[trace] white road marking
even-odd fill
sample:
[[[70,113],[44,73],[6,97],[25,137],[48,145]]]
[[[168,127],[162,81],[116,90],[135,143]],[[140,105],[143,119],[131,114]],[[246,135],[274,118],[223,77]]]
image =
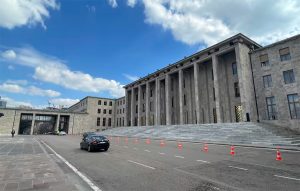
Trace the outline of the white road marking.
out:
[[[124,146],[124,148],[128,148],[128,146]]]
[[[276,177],[288,179],[293,180],[300,181],[300,179],[296,178],[289,177],[277,175],[273,175]]]
[[[183,158],[181,159],[185,158],[183,156],[176,155],[173,157],[179,158]]]
[[[139,150],[135,147],[132,149],[137,150]]]
[[[75,167],[64,158],[53,150],[52,148],[43,141],[40,141],[50,150],[61,160],[75,172],[73,173],[75,173],[80,177],[90,186],[92,190],[97,191],[103,191],[98,187],[88,178]]]
[[[211,163],[209,161],[201,160],[197,160],[198,162],[209,163]]]
[[[149,168],[153,170],[156,168],[143,164],[130,160],[127,161],[130,162],[144,167]]]
[[[228,167],[237,169],[247,171],[248,169],[234,166],[228,166]]]
[[[160,155],[165,155],[165,153],[159,152]]]
[[[143,150],[146,152],[152,152],[149,150]]]

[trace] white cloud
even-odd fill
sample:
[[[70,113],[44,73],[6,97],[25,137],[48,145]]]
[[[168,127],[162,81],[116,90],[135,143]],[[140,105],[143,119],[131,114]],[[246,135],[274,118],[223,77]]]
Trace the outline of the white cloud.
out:
[[[137,1],[138,0],[127,0],[127,5],[131,7],[134,7],[136,5]]]
[[[127,78],[127,79],[131,81],[135,81],[139,79],[139,77],[130,75],[128,74],[123,74],[123,76]]]
[[[62,98],[55,98],[57,99],[53,99],[49,100],[50,103],[55,105],[56,106],[60,106],[69,107],[80,101],[79,99]]]
[[[36,96],[56,97],[57,97],[61,95],[59,92],[52,90],[47,90],[41,89],[37,87],[33,86],[26,87],[22,87],[21,84],[23,82],[12,83],[15,81],[8,81],[0,85],[0,91],[5,92],[16,93],[20,94],[24,94]]]
[[[143,0],[145,7],[145,19],[146,23],[159,25],[164,29],[170,31],[177,40],[190,45],[203,43],[207,45],[211,45],[237,33],[241,32],[259,42],[265,45],[300,33],[300,17],[296,16],[300,13],[300,1],[296,0],[263,0],[248,0],[244,1],[228,0],[227,1],[221,0],[208,1],[204,0],[191,0],[187,1],[177,0]]]
[[[49,18],[50,17],[49,10],[47,9],[51,9],[55,10],[59,9],[59,4],[54,0],[1,0],[0,3],[1,4],[0,9],[0,27],[11,29],[12,29],[19,26],[41,24],[43,28],[47,28],[46,27],[44,23],[45,18]]]
[[[13,84],[23,85],[27,85],[28,83],[28,81],[26,80],[6,80],[6,83]]]
[[[24,107],[24,106],[32,108],[33,107],[31,103],[30,102],[18,101],[8,97],[1,97],[1,99],[7,101],[7,107]]]
[[[114,8],[116,8],[118,6],[117,1],[118,0],[108,0],[108,2],[110,5],[111,6]]]
[[[21,48],[17,49],[13,49],[10,51],[14,51],[16,55],[14,59],[8,59],[2,54],[8,51],[8,50],[0,52],[0,58],[6,62],[17,64],[29,67],[34,68],[35,71],[34,76],[35,79],[59,85],[69,89],[77,90],[85,92],[93,92],[98,93],[103,92],[107,92],[113,97],[120,97],[124,95],[123,85],[116,81],[97,77],[94,77],[89,74],[78,71],[72,71],[65,65],[63,61],[54,57],[43,54],[31,48]]]
[[[7,50],[1,53],[1,57],[3,57],[5,59],[10,59],[8,60],[12,59],[15,59],[16,57],[16,53],[12,50]]]

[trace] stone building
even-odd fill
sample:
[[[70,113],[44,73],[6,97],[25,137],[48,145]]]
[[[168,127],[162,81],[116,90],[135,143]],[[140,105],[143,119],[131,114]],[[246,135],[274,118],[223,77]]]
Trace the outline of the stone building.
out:
[[[125,97],[121,97],[121,98],[115,100],[115,127],[120,127],[125,126],[125,107],[126,109]]]
[[[56,131],[64,131],[70,134],[78,134],[86,131],[89,126],[88,116],[87,113],[65,111],[61,110],[46,110],[36,109],[14,108],[3,108],[5,109],[0,109],[0,113],[4,113],[4,116],[0,118],[0,134],[9,134],[13,128],[17,134],[29,135],[32,134],[45,134],[52,133]]]
[[[255,89],[257,101],[259,118],[262,122],[280,126],[287,127],[300,132],[300,103],[299,99],[300,91],[300,35],[298,35],[258,49],[251,52],[251,59],[253,67],[253,72],[255,84]]]
[[[115,126],[115,99],[101,98],[88,96],[79,101],[79,102],[68,108],[68,111],[75,112],[84,112],[88,114],[88,121],[89,127],[87,128],[93,131],[103,131],[103,130],[111,128]]]
[[[253,121],[257,121],[257,115],[256,111],[250,59],[248,55],[250,51],[261,48],[261,46],[242,34],[238,34],[230,38],[159,70],[132,83],[125,86],[127,106],[126,124],[130,126],[190,124]]]
[[[191,124],[236,122],[249,121],[255,122],[258,121],[266,122],[292,128],[293,130],[300,131],[300,112],[299,97],[300,85],[297,81],[300,74],[300,52],[299,35],[267,46],[263,47],[242,34],[238,34],[234,36],[183,59],[173,64],[169,65],[125,86],[126,102],[126,113],[125,124],[129,126]]]

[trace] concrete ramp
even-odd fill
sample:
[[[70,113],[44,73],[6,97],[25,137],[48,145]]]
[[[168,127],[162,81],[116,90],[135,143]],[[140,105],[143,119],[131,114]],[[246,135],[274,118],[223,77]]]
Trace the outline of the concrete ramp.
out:
[[[291,147],[295,148],[300,149],[300,136],[298,135],[274,132],[270,129],[262,126],[256,123],[221,123],[219,124],[212,124],[190,125],[181,125],[159,126],[149,126],[127,127],[121,127],[107,130],[100,133],[109,136],[123,136],[144,138],[163,139],[178,140],[182,140],[200,142],[217,143],[232,144],[236,144],[274,147],[274,146]]]

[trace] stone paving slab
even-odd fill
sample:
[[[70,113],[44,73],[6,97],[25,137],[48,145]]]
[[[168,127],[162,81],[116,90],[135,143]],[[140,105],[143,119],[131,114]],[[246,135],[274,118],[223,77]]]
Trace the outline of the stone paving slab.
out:
[[[64,191],[91,190],[87,185],[78,185],[85,183],[70,170],[67,174],[61,169],[62,161],[53,158],[56,157],[48,154],[43,146],[31,136],[25,137],[16,137],[14,138],[1,136],[0,139],[0,191],[20,191],[24,190],[31,191],[29,190]]]

